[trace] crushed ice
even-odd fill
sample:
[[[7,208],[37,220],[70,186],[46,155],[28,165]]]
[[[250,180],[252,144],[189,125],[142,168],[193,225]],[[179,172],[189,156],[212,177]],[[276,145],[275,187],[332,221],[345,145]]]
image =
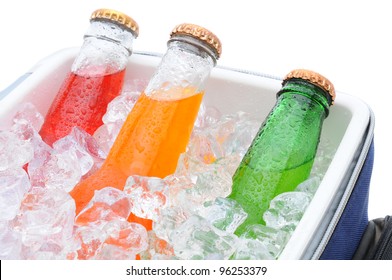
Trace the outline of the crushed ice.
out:
[[[54,143],[52,148],[45,144],[37,132],[43,123],[43,118],[33,104],[27,103],[16,113],[10,129],[0,131],[0,259],[134,259],[138,257],[142,259],[277,259],[299,222],[314,194],[335,152],[326,141],[320,143],[319,151],[310,178],[298,186],[295,191],[279,195],[271,203],[271,207],[264,214],[265,225],[253,225],[241,236],[234,235],[235,230],[248,216],[236,202],[227,198],[231,191],[231,178],[261,124],[243,112],[231,115],[223,115],[215,108],[202,105],[186,153],[182,154],[175,174],[162,178],[135,176],[129,177],[123,191],[108,187],[96,192],[94,198],[80,214],[75,217],[75,204],[69,193],[80,180],[101,166],[123,123],[136,101],[146,82],[138,81],[110,103],[108,110],[103,118],[104,124],[91,136],[79,128],[74,128],[70,134]],[[126,221],[131,212],[140,217],[153,220],[153,231],[148,231],[139,224]]]

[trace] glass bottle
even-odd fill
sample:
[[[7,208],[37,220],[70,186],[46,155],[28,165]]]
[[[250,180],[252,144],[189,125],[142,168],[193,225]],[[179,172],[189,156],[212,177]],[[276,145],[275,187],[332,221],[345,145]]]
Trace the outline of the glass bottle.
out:
[[[72,65],[71,71],[63,82],[46,115],[40,134],[45,142],[50,145],[57,140],[69,134],[75,125],[92,135],[98,127],[103,124],[102,118],[106,111],[108,103],[120,94],[123,85],[126,67],[128,59],[132,52],[133,41],[137,38],[139,31],[137,23],[130,17],[120,12],[108,9],[98,9],[91,14],[90,26],[84,36],[84,42]]]
[[[180,154],[185,152],[198,112],[205,90],[205,83],[221,53],[221,44],[218,38],[205,28],[192,24],[180,24],[173,29],[168,44],[168,48],[154,74],[124,123],[105,161],[100,169],[89,177],[75,186],[71,193],[76,202],[77,213],[84,208],[93,196],[95,190],[110,186],[123,189],[127,178],[131,175],[153,176],[162,178],[174,173]],[[142,223],[147,229],[151,229],[151,221],[137,218],[131,215],[130,220]]]
[[[335,93],[332,83],[319,74],[308,70],[298,69],[290,72],[283,81],[281,90],[277,93],[277,102],[261,126],[257,134],[242,160],[233,177],[232,192],[228,197],[240,203],[248,215],[244,223],[235,231],[238,236],[245,231],[247,225],[256,224],[264,224],[263,213],[268,209],[270,201],[277,195],[281,193],[294,190],[297,185],[308,178],[312,167],[319,141],[323,122],[329,113],[329,107],[333,104]]]

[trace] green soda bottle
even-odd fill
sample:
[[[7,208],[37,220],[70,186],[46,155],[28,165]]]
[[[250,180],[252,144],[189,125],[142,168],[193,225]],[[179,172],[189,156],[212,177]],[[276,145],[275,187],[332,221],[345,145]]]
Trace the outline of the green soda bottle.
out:
[[[277,102],[261,126],[257,134],[242,160],[233,177],[232,192],[228,197],[237,201],[243,208],[247,212],[248,216],[244,223],[235,231],[236,235],[241,235],[245,230],[246,226],[254,224],[265,224],[263,220],[263,213],[268,209],[270,201],[278,194],[294,190],[298,184],[307,179],[310,173],[316,153],[320,137],[323,122],[329,113],[329,107],[333,104],[335,97],[334,87],[329,80],[317,73],[307,70],[299,69],[291,71],[284,79],[281,88],[277,95]]]

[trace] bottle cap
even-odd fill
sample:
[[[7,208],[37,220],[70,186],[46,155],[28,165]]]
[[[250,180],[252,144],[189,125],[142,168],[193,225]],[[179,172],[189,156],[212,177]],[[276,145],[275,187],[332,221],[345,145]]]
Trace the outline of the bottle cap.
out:
[[[284,84],[287,80],[296,78],[305,80],[321,88],[329,94],[331,98],[331,105],[332,105],[335,99],[336,93],[335,95],[335,90],[333,84],[326,78],[320,74],[316,72],[310,70],[300,69],[290,71],[283,80]]]
[[[137,23],[137,22],[127,15],[121,12],[116,11],[111,9],[98,9],[91,14],[90,20],[101,19],[103,19],[111,21],[115,23],[119,24],[124,27],[131,30],[131,31],[136,38],[139,34],[139,27]]]
[[[184,23],[176,26],[172,31],[170,35],[172,39],[172,37],[178,35],[185,35],[193,37],[198,39],[204,42],[211,48],[215,55],[217,59],[221,56],[222,48],[221,43],[217,36],[210,31],[200,26],[194,24]]]

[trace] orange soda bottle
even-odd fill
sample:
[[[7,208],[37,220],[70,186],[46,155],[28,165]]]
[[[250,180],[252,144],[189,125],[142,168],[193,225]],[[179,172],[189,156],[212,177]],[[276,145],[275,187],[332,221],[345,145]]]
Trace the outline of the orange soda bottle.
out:
[[[70,194],[76,201],[76,213],[80,212],[88,203],[94,195],[94,191],[109,186],[123,190],[127,179],[130,175],[153,176],[162,178],[174,173],[180,154],[185,152],[199,109],[204,93],[205,83],[209,75],[221,53],[221,43],[216,36],[205,28],[192,24],[180,24],[173,29],[168,44],[168,48],[159,65],[144,91],[129,114],[106,159],[101,168],[89,177],[77,184]],[[132,214],[128,220],[142,223],[149,231],[153,225],[151,220],[139,218]]]
[[[84,36],[84,42],[77,57],[74,61],[70,72],[62,84],[46,116],[45,121],[40,131],[40,135],[47,144],[51,145],[57,140],[69,134],[74,126],[78,126],[90,134],[94,133],[97,128],[103,124],[102,118],[106,111],[108,103],[120,94],[123,85],[126,66],[132,52],[133,40],[137,38],[139,30],[137,23],[130,17],[120,12],[107,9],[98,9],[91,14],[90,26]]]

